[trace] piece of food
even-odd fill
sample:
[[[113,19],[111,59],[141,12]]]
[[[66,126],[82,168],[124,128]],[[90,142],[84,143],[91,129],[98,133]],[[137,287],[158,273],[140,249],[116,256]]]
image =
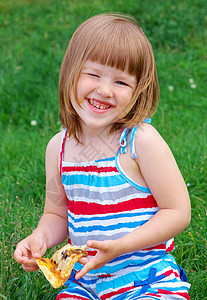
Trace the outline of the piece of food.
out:
[[[75,263],[82,257],[87,257],[87,254],[86,249],[87,249],[86,245],[80,247],[68,244],[63,247],[55,252],[53,256],[50,259],[46,258],[41,258],[35,259],[40,269],[51,284],[54,288],[57,288],[63,285],[67,280],[70,276],[70,275]]]

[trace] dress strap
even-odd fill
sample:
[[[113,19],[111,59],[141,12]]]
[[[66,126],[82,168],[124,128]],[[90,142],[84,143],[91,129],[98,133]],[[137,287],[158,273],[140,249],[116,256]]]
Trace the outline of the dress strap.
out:
[[[64,130],[63,128],[62,135],[60,149],[60,159],[59,163],[60,161],[59,168],[60,172],[60,176],[62,176],[62,163],[64,155],[64,148],[67,135],[67,132],[66,127]]]
[[[135,146],[135,134],[137,130],[137,126],[136,126],[132,128],[130,135],[130,143],[131,155],[132,159],[137,159],[137,156]]]
[[[143,123],[147,123],[151,124],[151,118],[148,118],[144,120]]]
[[[130,131],[130,145],[131,155],[132,159],[137,159],[137,157],[135,147],[135,134],[137,130],[138,127],[136,126],[131,129],[126,127],[125,127],[122,132],[120,136],[119,143],[121,151],[121,153],[126,153],[127,151],[127,136]],[[151,123],[151,118],[150,118],[143,120],[143,123]]]
[[[126,153],[127,151],[127,136],[130,130],[129,128],[125,127],[122,132],[119,140],[119,144],[121,148],[121,153]]]
[[[137,156],[135,146],[135,135],[138,127],[136,126],[132,128],[130,135],[130,143],[131,155],[132,159],[137,159]],[[149,123],[150,125],[151,121],[151,118],[148,118],[144,120],[143,123]]]

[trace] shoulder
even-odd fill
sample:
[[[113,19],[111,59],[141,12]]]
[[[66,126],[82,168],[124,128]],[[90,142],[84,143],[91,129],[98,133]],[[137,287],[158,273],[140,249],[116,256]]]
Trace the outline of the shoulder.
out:
[[[49,163],[53,163],[58,166],[59,162],[59,155],[61,147],[61,142],[62,140],[63,130],[52,137],[47,146],[46,151],[46,166]]]
[[[138,126],[135,137],[135,143],[139,150],[140,147],[146,150],[146,148],[150,148],[154,147],[158,148],[159,147],[168,147],[167,143],[165,141],[156,129],[151,125],[146,123],[143,123],[139,125]]]
[[[174,159],[173,155],[168,145],[159,133],[152,125],[148,124],[142,124],[138,126],[135,137],[135,146],[137,157],[138,157],[137,162],[143,166],[149,167],[152,168],[149,166],[156,166],[158,169],[160,164],[164,162],[171,161],[171,163]]]
[[[46,153],[53,151],[58,151],[58,152],[60,151],[61,143],[63,132],[62,130],[61,132],[59,132],[55,135],[52,137],[47,146]]]

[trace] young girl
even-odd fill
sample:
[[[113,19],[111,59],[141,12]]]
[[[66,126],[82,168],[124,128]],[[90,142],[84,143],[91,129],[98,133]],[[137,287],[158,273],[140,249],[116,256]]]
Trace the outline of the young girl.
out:
[[[67,288],[58,294],[57,299],[118,299],[190,299],[188,295],[189,284],[185,280],[184,271],[176,265],[174,258],[169,253],[174,249],[173,238],[188,226],[190,219],[190,202],[185,183],[169,148],[157,131],[151,126],[149,117],[155,113],[158,104],[159,90],[153,53],[150,43],[137,23],[131,16],[112,14],[103,14],[92,17],[82,24],[73,35],[61,66],[59,87],[60,117],[65,129],[53,137],[48,145],[46,153],[46,200],[44,213],[37,227],[32,234],[18,244],[14,256],[26,271],[36,271],[38,267],[33,259],[42,256],[47,249],[61,243],[69,235],[69,242],[80,246],[87,243],[89,256],[81,259],[75,266],[75,270],[66,283]]]

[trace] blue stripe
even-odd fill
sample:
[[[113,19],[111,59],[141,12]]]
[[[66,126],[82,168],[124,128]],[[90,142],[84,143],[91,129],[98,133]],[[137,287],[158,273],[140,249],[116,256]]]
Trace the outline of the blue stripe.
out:
[[[136,217],[148,215],[151,217],[152,216],[156,213],[157,213],[157,210],[153,210],[155,211],[141,212],[131,213],[126,211],[126,213],[118,213],[111,215],[103,215],[92,217],[89,214],[88,217],[84,217],[78,218],[77,219],[71,215],[70,216],[70,212],[68,212],[68,216],[73,220],[76,222],[94,221],[102,220],[104,221],[113,219],[126,218]]]
[[[101,162],[110,161],[114,161],[115,157],[116,156],[104,159],[96,160],[94,161],[96,162]]]
[[[107,226],[101,225],[95,225],[95,222],[93,225],[89,226],[82,226],[76,227],[71,223],[69,221],[69,224],[70,228],[74,230],[74,232],[86,232],[84,233],[91,232],[89,233],[96,231],[101,231],[104,233],[108,231],[110,231],[124,228],[133,229],[137,228],[138,226],[142,226],[147,220],[142,220],[144,221],[136,222],[124,223],[120,223],[112,225],[105,225]]]
[[[62,176],[62,183],[67,185],[68,186],[75,184],[81,184],[87,186],[101,187],[120,186],[126,183],[121,176],[117,174],[113,175],[108,174],[108,176],[100,177],[98,173],[94,174],[94,175],[89,173],[85,174],[74,174],[73,176],[72,172],[69,176],[64,174]]]

